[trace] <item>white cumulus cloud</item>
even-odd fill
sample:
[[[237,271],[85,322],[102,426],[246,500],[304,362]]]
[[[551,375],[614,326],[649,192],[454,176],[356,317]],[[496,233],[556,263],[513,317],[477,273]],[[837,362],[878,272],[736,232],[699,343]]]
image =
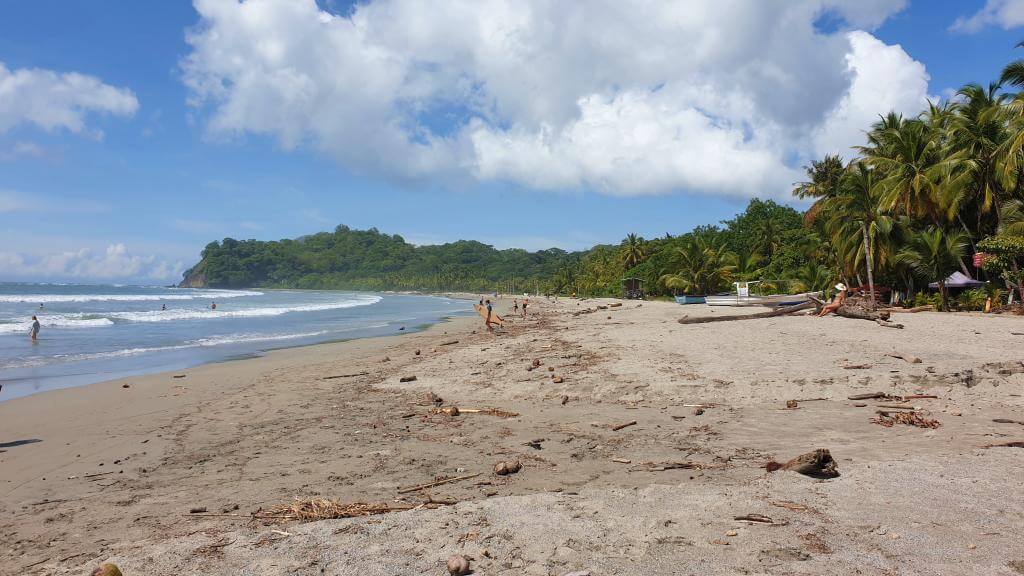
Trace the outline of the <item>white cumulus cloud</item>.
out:
[[[928,95],[928,75],[923,64],[913,60],[899,45],[891,46],[885,44],[868,33],[857,31],[848,34],[852,50],[846,57],[846,65],[852,77],[852,82],[847,92],[814,134],[814,147],[816,155],[839,154],[848,159],[855,154],[849,149],[851,143],[863,144],[865,131],[885,113],[895,111],[907,116],[913,116],[926,108],[929,99],[938,100]]]
[[[131,90],[108,85],[95,77],[72,72],[60,73],[45,69],[27,68],[10,70],[0,61],[0,134],[22,124],[30,124],[49,131],[64,129],[74,133],[87,133],[93,136],[102,136],[101,132],[87,129],[86,116],[91,113],[102,113],[125,117],[131,117],[138,108],[138,101]]]
[[[953,31],[969,33],[977,32],[988,26],[998,26],[1004,29],[1010,29],[1024,25],[1024,0],[987,0],[984,6],[977,12],[972,15],[958,17],[950,27]]]
[[[0,251],[0,270],[3,278],[110,280],[120,279],[164,281],[180,279],[185,266],[181,261],[172,262],[150,255],[132,254],[122,242],[107,246],[104,251],[96,252],[86,247],[77,250],[35,254]]]
[[[345,17],[322,10],[314,0],[194,0],[200,23],[187,36],[191,51],[182,61],[183,78],[212,138],[234,138],[252,134],[275,138],[284,149],[309,148],[332,157],[350,169],[396,178],[507,182],[540,190],[584,189],[619,195],[656,194],[680,191],[737,196],[786,195],[802,162],[827,150],[844,150],[863,141],[862,130],[889,106],[910,114],[922,107],[928,80],[924,67],[899,48],[877,40],[869,31],[905,6],[904,0],[721,0],[714,2],[495,0],[426,3],[415,0],[376,0],[359,4]],[[841,24],[838,31],[825,33],[814,26],[822,17]]]

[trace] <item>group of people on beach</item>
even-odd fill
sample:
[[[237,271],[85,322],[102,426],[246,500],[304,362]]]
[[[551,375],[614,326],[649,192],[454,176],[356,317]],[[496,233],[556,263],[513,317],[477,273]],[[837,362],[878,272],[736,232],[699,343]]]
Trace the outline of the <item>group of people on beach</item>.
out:
[[[493,327],[495,315],[493,309],[493,304],[490,298],[481,298],[478,304],[486,310],[485,325],[488,332],[493,332]],[[527,309],[529,305],[529,298],[524,298],[521,307],[517,298],[513,300],[513,311],[514,315],[520,316],[525,320],[527,317]]]

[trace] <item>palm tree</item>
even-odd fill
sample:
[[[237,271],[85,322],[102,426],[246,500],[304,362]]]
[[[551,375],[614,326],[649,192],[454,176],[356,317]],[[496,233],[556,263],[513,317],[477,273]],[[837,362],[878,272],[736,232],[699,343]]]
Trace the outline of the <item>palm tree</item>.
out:
[[[645,256],[645,240],[634,233],[629,233],[623,242],[621,252],[624,265],[627,270],[632,268],[642,262]]]
[[[737,279],[743,281],[753,280],[759,277],[762,273],[764,269],[762,265],[763,258],[761,254],[757,252],[740,251],[735,257],[735,267],[734,274]]]
[[[952,159],[944,155],[937,134],[922,120],[905,121],[897,128],[888,128],[875,138],[885,145],[880,148],[865,148],[866,157],[864,161],[885,175],[881,182],[882,187],[879,201],[884,210],[900,212],[913,217],[929,217],[936,226],[942,223],[943,193],[943,178],[949,169]]]
[[[726,248],[724,242],[706,238],[702,235],[696,235],[682,247],[676,249],[676,274],[664,274],[659,280],[667,287],[697,294],[710,294],[719,290],[731,280],[736,267],[736,256]]]
[[[798,183],[793,191],[793,195],[802,199],[812,198],[817,199],[805,213],[805,222],[810,225],[820,213],[828,199],[834,196],[838,189],[840,180],[845,172],[846,168],[840,156],[836,155],[826,155],[821,161],[811,161],[810,166],[803,166],[809,180]]]
[[[1006,198],[998,152],[1008,135],[1003,107],[1006,96],[998,94],[999,84],[993,83],[986,88],[976,84],[969,84],[957,91],[962,100],[954,105],[956,113],[949,125],[949,144],[952,150],[960,151],[958,168],[967,174],[965,190],[970,207],[975,213],[975,233],[980,236],[993,232],[993,228],[985,229],[983,217],[990,212],[995,214],[995,228],[1000,224],[1000,205]]]
[[[803,292],[821,292],[829,288],[835,278],[835,273],[827,267],[815,262],[809,262],[797,269],[797,273],[793,279],[793,289]]]
[[[859,236],[860,251],[863,255],[868,282],[871,303],[875,302],[874,273],[874,240],[880,221],[889,220],[879,209],[880,188],[874,176],[874,170],[863,162],[857,162],[841,181],[839,193],[828,203],[832,217],[829,222],[829,227],[834,230],[837,237],[845,236],[847,238]]]
[[[947,232],[935,226],[931,226],[924,230],[916,232],[910,237],[908,244],[898,255],[899,259],[905,262],[921,276],[937,282],[941,297],[941,310],[948,311],[948,291],[944,280],[959,267],[968,243],[967,234],[961,231]]]

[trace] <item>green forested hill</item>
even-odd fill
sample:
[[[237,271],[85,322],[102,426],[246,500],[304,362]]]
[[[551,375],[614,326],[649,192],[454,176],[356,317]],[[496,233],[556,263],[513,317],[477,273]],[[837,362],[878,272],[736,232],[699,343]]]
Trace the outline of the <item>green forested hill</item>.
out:
[[[226,239],[206,245],[200,262],[187,272],[181,286],[234,288],[255,286],[285,288],[391,290],[541,291],[595,295],[619,294],[621,279],[627,275],[644,278],[648,292],[665,294],[689,291],[662,279],[678,272],[686,249],[707,243],[721,244],[720,257],[731,258],[731,253],[748,254],[746,262],[759,268],[769,262],[778,262],[795,269],[807,259],[790,255],[788,243],[812,234],[804,229],[799,211],[768,201],[753,200],[743,213],[719,226],[705,226],[684,234],[648,240],[635,237],[624,239],[620,245],[599,245],[585,251],[568,252],[556,248],[534,252],[518,249],[499,250],[477,241],[459,241],[442,245],[412,246],[400,236],[382,233],[375,229],[362,231],[339,226],[334,230],[294,239],[267,241]],[[727,271],[701,288],[710,291],[725,289],[731,276]],[[692,255],[703,262],[706,254]]]
[[[201,261],[186,273],[182,286],[235,287],[262,286],[319,289],[337,288],[375,290],[391,289],[424,290],[512,290],[512,283],[533,290],[538,282],[550,278],[570,255],[559,249],[531,252],[517,249],[499,250],[476,241],[460,241],[443,245],[413,246],[398,235],[388,235],[373,229],[362,231],[339,225],[333,233],[324,232],[292,240],[268,241],[226,239],[208,244],[203,251]]]

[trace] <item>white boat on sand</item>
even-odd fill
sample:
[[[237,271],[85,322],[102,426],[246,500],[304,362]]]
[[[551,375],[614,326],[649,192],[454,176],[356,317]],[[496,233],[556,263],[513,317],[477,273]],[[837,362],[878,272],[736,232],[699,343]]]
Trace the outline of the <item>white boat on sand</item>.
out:
[[[758,283],[761,281],[751,281],[747,282],[734,282],[736,293],[710,295],[706,296],[706,303],[710,306],[765,306],[769,307],[788,306],[800,304],[809,301],[811,296],[816,296],[816,293],[757,295],[750,294],[750,286]]]

